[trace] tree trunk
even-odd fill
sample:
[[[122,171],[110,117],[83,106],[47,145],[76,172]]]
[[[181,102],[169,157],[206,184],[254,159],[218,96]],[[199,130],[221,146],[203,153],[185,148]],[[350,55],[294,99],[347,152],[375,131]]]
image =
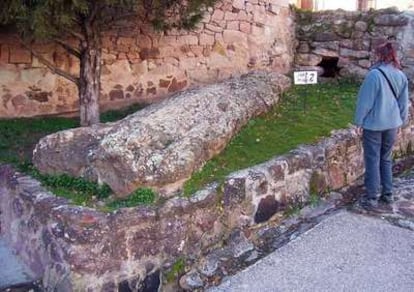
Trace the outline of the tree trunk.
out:
[[[99,104],[100,86],[101,64],[101,49],[98,38],[91,36],[86,43],[81,44],[80,70],[79,91],[80,113],[80,126],[88,126],[99,123]]]

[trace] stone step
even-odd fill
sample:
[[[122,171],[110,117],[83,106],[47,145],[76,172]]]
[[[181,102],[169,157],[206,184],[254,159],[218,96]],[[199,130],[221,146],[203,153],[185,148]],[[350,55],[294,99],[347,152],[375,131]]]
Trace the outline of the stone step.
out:
[[[27,288],[33,288],[35,280],[29,269],[12,251],[9,247],[4,239],[0,238],[0,291],[27,291],[26,287]]]

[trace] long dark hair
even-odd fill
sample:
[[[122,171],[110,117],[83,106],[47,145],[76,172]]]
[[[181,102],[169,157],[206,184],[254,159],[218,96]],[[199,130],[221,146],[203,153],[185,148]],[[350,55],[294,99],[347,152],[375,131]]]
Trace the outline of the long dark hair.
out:
[[[379,62],[390,63],[395,67],[399,69],[401,69],[401,65],[398,59],[396,50],[394,47],[393,43],[389,42],[387,42],[380,45],[376,48],[376,53]]]

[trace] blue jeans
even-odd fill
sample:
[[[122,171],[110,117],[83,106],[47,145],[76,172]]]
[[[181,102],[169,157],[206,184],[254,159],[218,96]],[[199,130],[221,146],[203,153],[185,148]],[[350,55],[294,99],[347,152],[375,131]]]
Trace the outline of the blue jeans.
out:
[[[374,131],[363,129],[363,147],[364,151],[365,173],[364,181],[367,197],[374,199],[380,195],[380,186],[382,186],[382,193],[387,194],[392,193],[393,184],[392,183],[392,149],[396,139],[397,133],[397,129],[392,129],[381,131]]]

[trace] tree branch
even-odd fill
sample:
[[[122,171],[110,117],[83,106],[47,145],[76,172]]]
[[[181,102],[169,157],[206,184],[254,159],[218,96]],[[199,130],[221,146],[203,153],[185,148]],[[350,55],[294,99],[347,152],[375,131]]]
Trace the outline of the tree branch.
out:
[[[68,30],[67,28],[66,32],[73,37],[79,40],[80,41],[84,41],[85,39],[85,38],[81,33],[75,32],[71,30]]]
[[[53,41],[60,45],[62,47],[69,53],[75,56],[80,59],[81,56],[80,51],[66,43],[62,40],[58,38],[53,38]]]
[[[94,3],[93,6],[92,10],[89,17],[88,18],[88,22],[90,22],[92,24],[96,19],[98,12],[102,9],[101,5],[100,5],[95,2],[92,3]]]
[[[89,15],[85,16],[85,20],[88,26],[94,27],[100,30],[103,23],[102,22],[103,16],[106,14],[102,11],[106,9],[107,9],[107,4],[102,4],[101,1],[93,1],[90,11]]]
[[[139,12],[125,12],[127,13],[120,14],[115,18],[110,15],[105,15],[108,17],[103,16],[101,21],[100,21],[102,26],[105,28],[107,28],[111,26],[115,23],[120,20],[123,20],[127,18],[134,17],[140,17],[144,20],[144,16],[139,14]]]
[[[24,41],[20,39],[20,43],[28,50],[37,58],[38,58],[40,62],[46,66],[50,71],[65,78],[74,83],[75,83],[78,87],[80,82],[78,77],[74,76],[67,72],[58,68],[50,62],[40,54],[34,51],[32,47],[24,42]]]

